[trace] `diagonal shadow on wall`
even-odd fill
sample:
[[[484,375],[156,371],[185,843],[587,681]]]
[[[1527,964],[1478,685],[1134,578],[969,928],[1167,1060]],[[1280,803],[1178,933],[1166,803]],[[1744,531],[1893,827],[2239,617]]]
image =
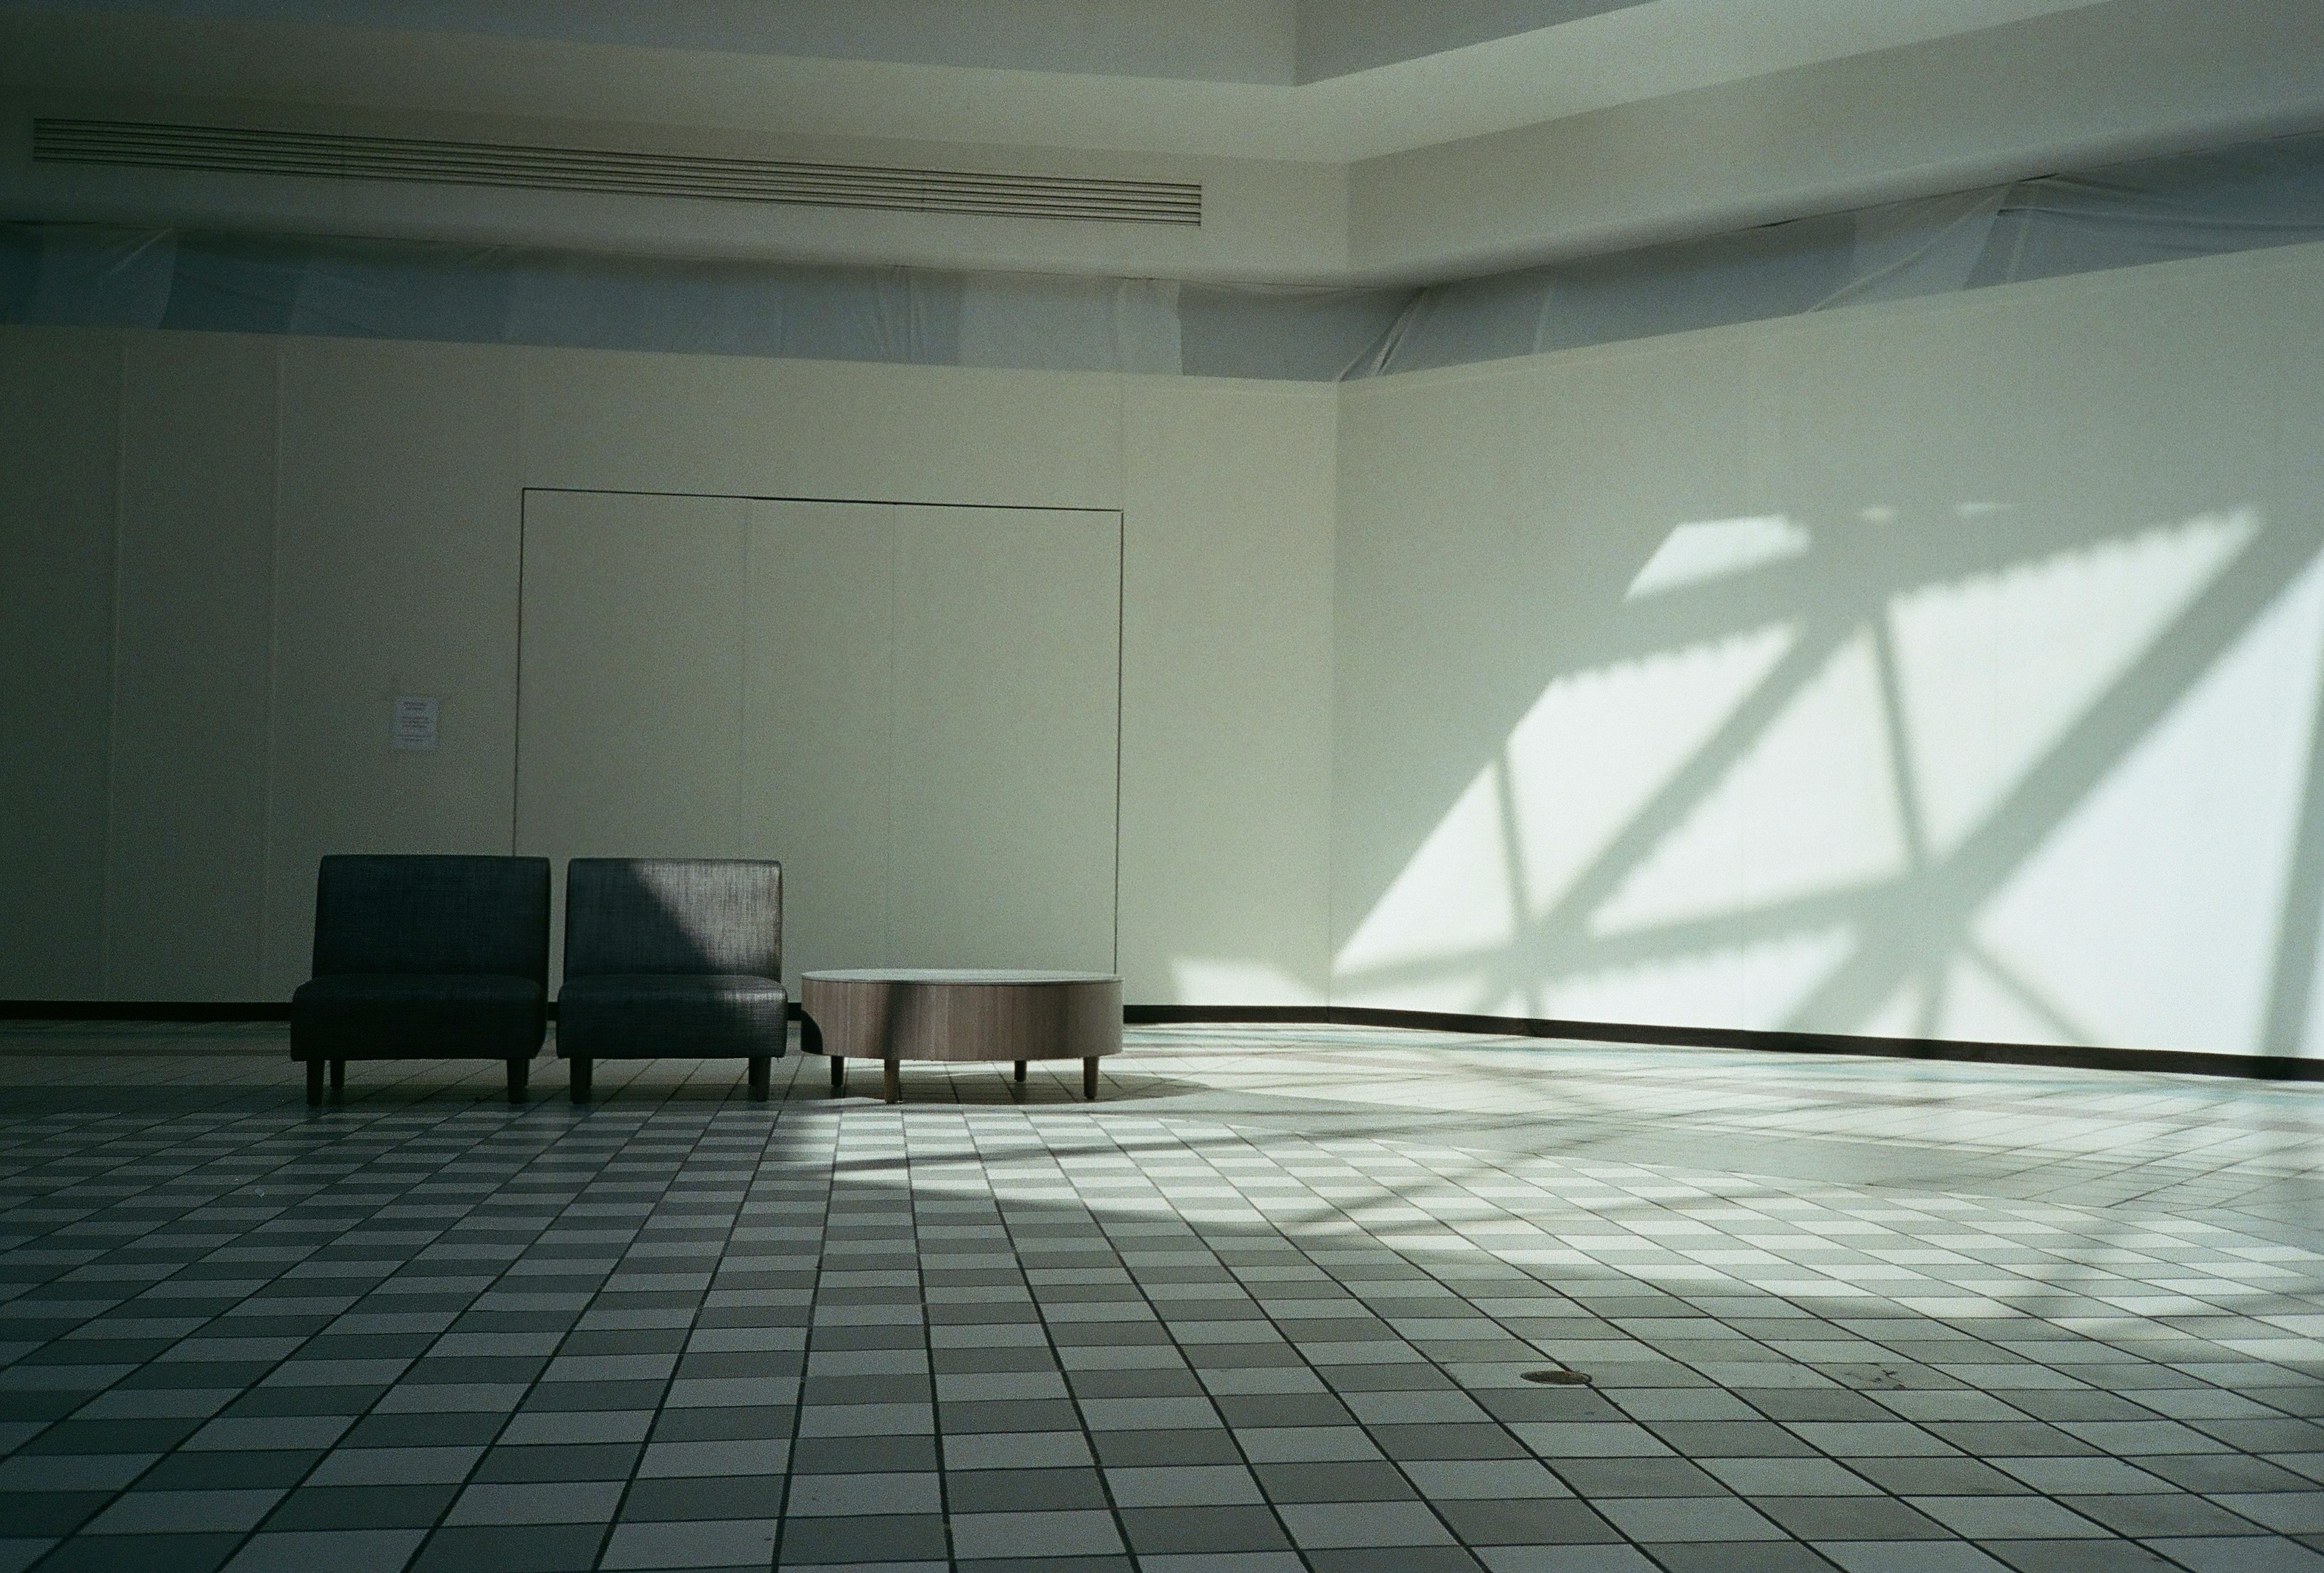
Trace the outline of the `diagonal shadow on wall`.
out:
[[[2324,546],[2324,529],[2237,513],[2200,516],[2176,528],[2188,540],[2206,530],[2227,545],[2216,562],[2190,565],[2178,602],[1967,824],[1932,828],[1914,739],[1898,629],[1911,600],[2169,543],[2172,531],[2111,537],[2090,520],[2048,525],[2011,520],[2004,568],[1980,533],[1969,529],[1819,526],[1807,557],[1744,567],[1604,615],[1562,660],[1558,682],[1780,627],[1788,636],[1780,656],[1669,773],[1626,808],[1617,829],[1554,890],[1531,888],[1522,820],[1545,806],[1526,801],[1524,763],[1504,740],[1480,774],[1494,799],[1489,847],[1473,850],[1470,869],[1491,868],[1501,888],[1439,891],[1436,898],[1508,914],[1503,933],[1452,948],[1416,931],[1405,956],[1357,932],[1341,953],[1334,998],[1360,1004],[1415,998],[1484,1013],[1677,1022],[1646,987],[1627,1019],[1570,1008],[1570,980],[1682,965],[1708,955],[1740,956],[1814,934],[1842,935],[1814,976],[1751,1024],[1821,1032],[1946,1035],[1947,997],[1963,969],[2014,1017],[2017,1032],[1974,1034],[2105,1043],[2104,1032],[2034,967],[1978,931],[1979,918],[2281,607]],[[1736,780],[1773,732],[1852,651],[1868,657],[1878,696],[1858,744],[1882,756],[1892,801],[1879,807],[1896,845],[1854,872],[1791,888],[1714,893],[1695,910],[1649,911],[1646,921],[1609,921],[1609,914]],[[2282,675],[2267,726],[2299,742],[2301,778],[2277,893],[2253,888],[2236,898],[2266,905],[2265,982],[2248,1042],[2118,1044],[2295,1054],[2305,1034],[2324,899],[2324,729],[2319,727],[2312,640],[2301,656],[2310,670]],[[1365,921],[1394,929],[1400,886],[1427,880],[1425,841]],[[2039,681],[2039,674],[1997,671],[1997,685]],[[2224,779],[2243,767],[2223,757],[2210,763]],[[1590,739],[1572,737],[1569,755],[1587,755]]]

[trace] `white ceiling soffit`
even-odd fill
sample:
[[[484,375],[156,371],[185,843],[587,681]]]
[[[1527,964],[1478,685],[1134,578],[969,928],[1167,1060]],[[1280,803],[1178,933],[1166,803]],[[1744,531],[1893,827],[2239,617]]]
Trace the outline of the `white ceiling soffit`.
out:
[[[1437,282],[1886,202],[2324,128],[2324,0],[2115,0],[1997,28],[1837,60],[1359,163],[1350,172],[1347,277],[1354,281]]]
[[[118,14],[135,11],[219,20],[310,23],[354,28],[538,39],[702,52],[1287,86],[1359,71],[1560,25],[1651,0],[689,0],[682,6],[641,5],[632,0],[30,0],[25,8]]]
[[[6,0],[0,9],[254,23],[313,23],[374,32],[536,40],[697,53],[1286,85],[1297,80],[1300,0]],[[1452,12],[1480,5],[1517,13],[1609,7],[1638,0],[1446,0]],[[1400,9],[1329,1],[1326,14]],[[1505,26],[1460,41],[1470,43],[1515,28]]]
[[[835,52],[760,53],[699,24],[704,17],[740,15],[733,0],[678,13],[695,23],[671,31],[672,7],[651,8],[659,43],[642,44],[635,17],[615,31],[609,6],[357,0],[0,0],[0,81],[56,92],[80,90],[718,127],[761,133],[1148,152],[1212,157],[1349,162],[2038,16],[2106,0],[1649,0],[1598,10],[1599,0],[1330,0],[1342,9],[1324,66],[1483,32],[1484,41],[1295,85],[1296,60],[1269,65],[1267,53],[1290,38],[1288,0],[983,0],[974,8],[945,0],[946,27],[906,28],[928,5],[869,5],[850,34],[835,20],[866,0],[772,7],[797,23],[788,47]],[[859,57],[841,47],[870,31],[869,17],[927,54],[963,63]],[[1026,23],[1038,13],[1067,15],[1085,64]],[[1489,37],[1536,15],[1573,19]]]
[[[1655,0],[1301,86],[759,55],[443,31],[496,5],[554,21],[562,0],[408,0],[409,13],[438,31],[254,21],[240,13],[313,8],[319,0],[0,0],[0,217],[440,239],[661,254],[1324,285],[1431,282],[2055,171],[2324,126],[2324,0]],[[1052,223],[995,212],[842,208],[627,194],[34,161],[29,132],[34,117],[124,120],[797,165],[865,166],[1201,186],[1200,224]],[[1371,17],[1379,48],[1390,19],[1443,5],[1443,28],[1489,28],[1571,0],[1300,0]],[[979,15],[1104,13],[1147,0],[973,0]],[[1293,0],[1150,0],[1177,22],[1205,10]],[[1151,30],[1095,48],[1157,50],[1167,37]],[[389,0],[327,0],[351,14],[375,13]],[[757,0],[698,0],[704,14]],[[873,12],[925,0],[861,0]]]

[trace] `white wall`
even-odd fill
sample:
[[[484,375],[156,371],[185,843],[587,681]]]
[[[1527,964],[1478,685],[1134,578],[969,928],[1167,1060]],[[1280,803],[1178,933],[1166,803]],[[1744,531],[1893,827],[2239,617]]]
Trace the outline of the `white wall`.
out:
[[[948,507],[543,490],[526,495],[514,849],[553,861],[604,856],[773,857],[784,864],[784,976],[796,994],[804,969],[872,966],[1032,967],[1109,971],[1115,966],[1121,521],[1115,512]],[[561,934],[552,930],[551,982],[561,976]]]
[[[114,595],[123,370],[118,345],[99,336],[0,333],[0,709],[8,739],[0,754],[0,954],[9,993],[24,998],[96,997],[103,990]]]
[[[2255,1053],[2324,1053],[2307,1005],[2324,878],[2324,816],[2308,803],[2324,636],[2324,467],[2314,440],[2324,408],[2324,248],[2303,247],[1853,310],[1351,386],[1342,403],[1334,714],[1334,1003],[1569,1018]]]
[[[1265,384],[1139,378],[1126,393],[1120,936],[1130,1000],[1226,1004],[1317,1004],[1327,991],[1332,605],[1336,397],[1282,405]],[[1138,528],[1140,517],[1173,520],[1168,531]]]
[[[161,997],[258,996],[265,892],[273,556],[276,532],[276,358],[265,343],[148,336],[123,345],[119,512],[115,544],[115,606],[102,976],[108,994],[132,980]]]
[[[1239,934],[1270,968],[1219,998],[1321,996],[1324,959],[1332,389],[1113,377],[415,344],[0,328],[0,527],[9,615],[0,625],[0,686],[11,721],[0,828],[0,998],[278,1001],[307,974],[315,859],[331,850],[508,852],[513,837],[521,500],[527,486],[1119,511],[1123,517],[1121,908],[1121,964],[1131,1001],[1186,999],[1184,962],[1216,947],[1202,918],[1231,899]],[[389,706],[399,693],[441,698],[441,745],[432,753],[390,752]],[[1246,758],[1231,774],[1181,744],[1195,714],[1209,742]],[[1252,636],[1243,621],[1256,606],[1285,630]]]
[[[527,486],[1119,511],[1123,520],[1118,926],[1132,1002],[1338,1004],[2250,1053],[2324,1052],[2310,1018],[2324,911],[2324,737],[2316,726],[2324,637],[2324,247],[2208,259],[1330,388],[520,349],[7,328],[0,338],[0,516],[7,587],[0,998],[278,998],[304,976],[314,858],[328,849],[505,850],[512,844],[521,499]],[[390,754],[387,706],[404,691],[444,698],[442,747]]]

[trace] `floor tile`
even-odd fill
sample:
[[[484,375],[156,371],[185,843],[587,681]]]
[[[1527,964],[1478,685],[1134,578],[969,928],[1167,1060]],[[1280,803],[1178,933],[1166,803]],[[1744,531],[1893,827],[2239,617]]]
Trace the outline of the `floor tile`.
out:
[[[178,1533],[186,1534],[242,1531],[254,1527],[284,1494],[279,1490],[190,1490],[187,1491],[132,1491],[117,1498],[84,1529],[88,1535]]]
[[[1278,1504],[1277,1510],[1294,1541],[1305,1550],[1358,1548],[1420,1547],[1452,1543],[1453,1537],[1425,1503],[1412,1502],[1338,1502],[1327,1504]]]
[[[942,1560],[948,1555],[944,1519],[934,1514],[806,1518],[789,1517],[782,1525],[781,1556],[784,1564],[933,1559]]]
[[[891,1473],[888,1474],[793,1476],[787,1511],[793,1517],[844,1517],[932,1513],[941,1512],[941,1481],[935,1473]]]
[[[249,1539],[226,1565],[229,1573],[309,1573],[326,1566],[337,1573],[400,1573],[426,1536],[425,1529],[376,1529],[288,1532],[263,1532]]]
[[[951,1517],[954,1553],[958,1559],[1057,1558],[1100,1555],[1119,1551],[1123,1544],[1111,1512],[1095,1510],[1004,1513],[964,1513],[955,1510]]]
[[[1150,1556],[1269,1551],[1287,1548],[1291,1542],[1273,1512],[1263,1506],[1225,1505],[1180,1508],[1123,1508],[1120,1514],[1132,1550],[1142,1560]]]
[[[1139,1027],[1099,1105],[983,1073],[931,1073],[899,1107],[827,1097],[814,1065],[787,1057],[763,1105],[738,1097],[738,1066],[639,1060],[596,1106],[506,1105],[472,1067],[383,1064],[343,1104],[309,1116],[275,1026],[145,1024],[132,1051],[37,1053],[121,1032],[111,1023],[0,1023],[0,1284],[32,1284],[0,1309],[0,1571],[332,1565],[505,1573],[742,1566],[862,1568],[1207,1573],[1918,1573],[2324,1569],[2324,1385],[2280,1363],[2324,1336],[2324,1101],[2304,1087],[2049,1069],[1495,1039],[1347,1027]],[[1590,1386],[1524,1381],[1554,1364],[1591,1374]],[[253,1172],[302,1175],[252,1206]]]
[[[474,1484],[461,1491],[444,1521],[451,1526],[529,1524],[602,1523],[611,1519],[622,1493],[618,1482],[558,1482],[520,1484]]]
[[[599,1566],[611,1570],[767,1567],[774,1553],[779,1525],[774,1519],[705,1520],[663,1523],[623,1523],[616,1527]]]
[[[1265,1499],[1250,1472],[1239,1465],[1153,1467],[1108,1469],[1104,1475],[1115,1501],[1122,1507],[1160,1507],[1262,1503]]]

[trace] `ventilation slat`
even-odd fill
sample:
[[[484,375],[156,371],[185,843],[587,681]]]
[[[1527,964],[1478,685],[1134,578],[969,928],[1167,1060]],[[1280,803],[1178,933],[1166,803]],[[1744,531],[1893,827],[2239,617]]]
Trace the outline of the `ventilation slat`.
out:
[[[316,178],[366,179],[819,206],[1135,223],[1200,225],[1203,189],[1194,183],[1058,175],[798,162],[598,149],[572,149],[240,127],[40,118],[34,122],[33,155],[39,161]]]

